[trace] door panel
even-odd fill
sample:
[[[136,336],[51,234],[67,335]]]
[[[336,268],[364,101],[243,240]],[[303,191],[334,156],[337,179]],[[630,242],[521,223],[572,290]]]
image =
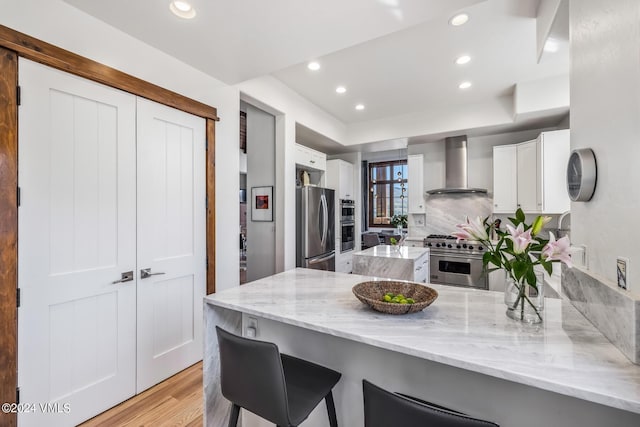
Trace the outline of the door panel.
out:
[[[154,286],[153,304],[156,309],[154,313],[153,358],[159,357],[194,340],[194,331],[193,318],[194,314],[193,305],[194,286],[193,275],[158,281]]]
[[[22,199],[19,211],[19,285],[21,289],[21,306],[19,310],[19,381],[22,402],[69,404],[69,413],[37,412],[18,414],[21,426],[72,425],[91,417],[135,394],[135,365],[136,281],[112,285],[126,271],[135,270],[136,243],[135,156],[135,97],[20,58],[20,84],[22,88],[22,104],[19,111],[19,181]]]
[[[164,273],[138,280],[138,360],[137,390],[140,392],[202,359],[202,299],[206,292],[205,175],[205,120],[180,111],[138,98],[138,157],[138,269],[150,269],[151,273]]]

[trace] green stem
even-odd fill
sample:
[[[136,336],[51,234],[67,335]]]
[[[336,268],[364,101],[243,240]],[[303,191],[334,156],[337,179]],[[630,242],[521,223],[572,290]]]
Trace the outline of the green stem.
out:
[[[543,320],[536,306],[532,302],[526,295],[526,292],[522,289],[526,289],[526,285],[522,284],[518,285],[519,284],[514,280],[514,285],[518,290],[518,296],[515,303],[512,308],[514,311],[521,302],[521,315],[520,319],[523,320],[524,316],[524,300],[526,300],[531,306],[538,317],[541,321]]]

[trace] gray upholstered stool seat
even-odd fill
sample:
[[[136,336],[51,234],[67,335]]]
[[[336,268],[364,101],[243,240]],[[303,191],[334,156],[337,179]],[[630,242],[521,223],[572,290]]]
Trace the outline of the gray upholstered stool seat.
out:
[[[458,412],[402,394],[389,392],[363,379],[363,387],[365,419],[365,427],[498,427],[495,423],[474,418]]]
[[[243,408],[279,426],[294,427],[303,422],[320,402],[325,399],[328,412],[330,427],[338,427],[332,393],[333,388],[342,375],[338,372],[310,362],[290,356],[280,354],[277,346],[273,343],[244,338],[230,333],[216,326],[220,353],[221,375],[221,388],[223,396],[232,402],[232,411],[229,423],[230,427],[236,427],[240,409]]]

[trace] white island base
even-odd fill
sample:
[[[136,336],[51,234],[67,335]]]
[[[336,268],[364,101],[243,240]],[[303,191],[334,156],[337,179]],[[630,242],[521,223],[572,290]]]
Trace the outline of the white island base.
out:
[[[432,285],[441,294],[437,301],[424,311],[413,315],[395,316],[376,313],[356,300],[350,288],[367,277],[298,269],[207,297],[205,305],[205,348],[204,371],[205,397],[205,426],[226,427],[230,404],[220,395],[216,324],[238,334],[256,319],[259,339],[277,343],[281,351],[339,370],[343,375],[334,392],[339,425],[343,427],[363,427],[362,378],[366,379],[386,389],[412,395],[471,415],[496,422],[503,427],[582,427],[612,425],[619,427],[640,425],[640,367],[632,364],[570,305],[560,300],[548,300],[544,327],[523,326],[506,318],[499,293]],[[328,426],[326,407],[321,403],[302,427]],[[243,410],[243,427],[271,426]]]

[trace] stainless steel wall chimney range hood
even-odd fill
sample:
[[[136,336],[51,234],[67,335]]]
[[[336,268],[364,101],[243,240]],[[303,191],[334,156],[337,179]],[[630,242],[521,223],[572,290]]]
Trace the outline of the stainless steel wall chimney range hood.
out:
[[[467,135],[452,137],[445,138],[445,188],[430,190],[426,193],[431,195],[436,194],[469,193],[487,193],[487,189],[473,188],[468,188],[467,173]]]

